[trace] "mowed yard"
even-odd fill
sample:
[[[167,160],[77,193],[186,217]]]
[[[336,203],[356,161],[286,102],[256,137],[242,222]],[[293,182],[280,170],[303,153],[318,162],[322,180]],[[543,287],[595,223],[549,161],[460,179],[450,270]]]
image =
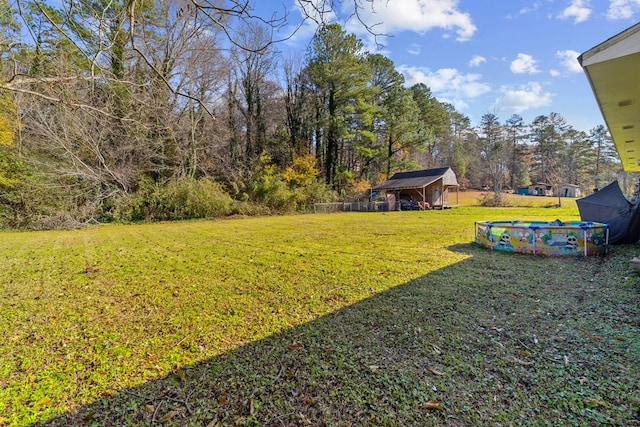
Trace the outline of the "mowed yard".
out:
[[[107,225],[72,231],[0,232],[0,426],[126,425],[401,426],[540,425],[640,425],[640,276],[629,268],[629,260],[640,252],[638,245],[614,246],[607,257],[557,258],[493,252],[473,245],[474,221],[514,219],[569,220],[579,219],[574,200],[562,199],[562,207],[552,207],[559,199],[509,197],[524,207],[486,208],[476,206],[478,194],[461,193],[461,207],[441,211],[323,214],[131,225]]]

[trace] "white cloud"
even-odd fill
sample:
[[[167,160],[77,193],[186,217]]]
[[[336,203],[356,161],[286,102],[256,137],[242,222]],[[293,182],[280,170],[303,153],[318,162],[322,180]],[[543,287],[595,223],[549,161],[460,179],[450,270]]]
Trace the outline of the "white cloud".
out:
[[[413,67],[402,65],[397,68],[403,74],[408,85],[413,85],[419,83],[425,83],[439,99],[466,99],[478,97],[491,91],[489,84],[482,82],[480,74],[462,74],[458,70],[451,68],[440,69],[435,72],[425,68]],[[459,105],[459,102],[453,105]]]
[[[494,108],[497,110],[517,114],[529,109],[544,107],[551,105],[553,94],[549,92],[544,92],[541,84],[536,82],[530,82],[525,85],[515,88],[505,86],[501,88],[502,95],[495,101]]]
[[[541,7],[541,3],[542,2],[536,1],[531,6],[523,8],[519,11],[519,14],[522,15],[530,13],[537,10]]]
[[[407,52],[412,55],[419,55],[421,52],[421,47],[419,44],[413,43],[409,48]]]
[[[527,54],[519,53],[516,59],[511,62],[510,68],[513,73],[518,74],[531,74],[538,73],[539,71],[536,66],[536,60],[532,56]]]
[[[614,20],[619,19],[627,19],[632,18],[635,12],[640,11],[640,0],[610,0],[610,4],[607,13],[607,18]]]
[[[519,10],[515,16],[511,14],[507,15],[506,18],[509,19],[513,19],[518,17],[519,16],[528,14],[534,12],[539,9],[542,5],[540,1],[535,1],[531,6],[525,7]]]
[[[469,40],[477,30],[469,13],[462,12],[458,7],[459,0],[371,0],[364,2],[358,12],[358,17],[377,33],[388,34],[401,31],[412,31],[421,33],[434,29],[441,29],[455,31],[458,41],[464,41]],[[362,24],[355,19],[351,19],[347,26],[348,30],[354,32],[362,32]],[[354,2],[346,1],[341,12],[344,16],[352,16]]]
[[[485,57],[478,55],[474,55],[469,62],[469,66],[472,67],[476,67],[482,64],[487,62],[487,60]]]
[[[557,18],[564,19],[573,19],[574,23],[578,23],[586,21],[589,17],[592,11],[589,4],[589,0],[572,0],[570,6],[563,10],[563,12]]]
[[[580,55],[579,52],[572,50],[565,50],[563,51],[557,51],[556,55],[560,60],[561,64],[565,70],[571,73],[582,73],[582,68],[576,58]]]
[[[552,69],[548,72],[550,73],[552,77],[557,77],[561,75],[561,72],[557,70],[553,69]]]

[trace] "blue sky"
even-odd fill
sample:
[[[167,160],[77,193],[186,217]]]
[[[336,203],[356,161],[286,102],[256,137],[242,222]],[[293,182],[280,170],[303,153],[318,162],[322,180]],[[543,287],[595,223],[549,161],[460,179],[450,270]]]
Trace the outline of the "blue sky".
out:
[[[342,0],[342,8],[334,19],[363,40],[368,51],[382,53],[392,59],[397,69],[403,73],[408,84],[425,83],[439,100],[451,103],[477,126],[484,113],[495,113],[503,122],[513,114],[520,114],[527,123],[540,114],[559,113],[575,128],[586,131],[604,122],[585,76],[576,59],[580,54],[638,22],[640,18],[640,0],[359,0],[363,7],[359,12],[362,19],[370,23],[380,23],[375,29],[390,36],[378,39],[383,45],[377,50],[370,34],[357,21],[340,19],[349,15],[354,0]],[[295,0],[273,1],[257,0],[259,14],[275,12],[281,14],[286,7],[291,22],[301,15]],[[303,53],[314,28],[308,23],[280,48],[284,51]]]

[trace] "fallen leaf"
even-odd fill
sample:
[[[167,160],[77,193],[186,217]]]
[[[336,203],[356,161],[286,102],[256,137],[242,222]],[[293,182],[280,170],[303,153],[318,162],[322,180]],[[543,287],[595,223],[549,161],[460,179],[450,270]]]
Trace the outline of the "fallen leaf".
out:
[[[586,405],[603,406],[608,406],[608,403],[604,401],[596,399],[586,398],[584,400],[583,398],[583,403],[588,404]]]
[[[300,418],[304,425],[312,425],[312,424],[311,420],[302,413],[300,413],[298,414]]]
[[[44,397],[35,402],[34,406],[37,407],[45,405],[49,403],[50,403],[51,399],[48,397]]]
[[[295,341],[289,345],[287,349],[288,352],[292,352],[297,350],[303,348],[303,344],[302,343],[298,341]]]
[[[530,361],[526,361],[513,357],[514,361],[519,364],[525,366],[530,366],[534,364],[534,363]]]
[[[583,377],[579,379],[579,383],[582,385],[588,383],[588,379]]]
[[[176,370],[176,375],[182,383],[183,382],[186,380],[185,374],[182,368],[178,367]]]
[[[444,410],[444,409],[437,400],[429,400],[423,405],[423,409],[434,410],[440,410],[440,411]]]
[[[522,355],[526,356],[530,356],[532,354],[528,351],[523,349],[519,349],[516,351]]]
[[[96,418],[96,412],[92,411],[90,411],[82,416],[82,419],[83,421],[88,423],[92,421]],[[2,424],[3,423],[0,423],[0,427]]]
[[[218,419],[217,417],[212,420],[212,421],[208,423],[206,427],[214,427],[218,425]]]
[[[252,417],[254,415],[255,411],[254,401],[253,398],[250,398],[249,401],[249,413]]]
[[[440,376],[445,375],[444,373],[436,370],[432,368],[428,368],[428,370],[431,374]]]
[[[379,368],[379,366],[377,365],[369,365],[368,367],[372,372],[376,372]]]
[[[603,340],[603,338],[598,336],[593,335],[587,332],[583,332],[582,335],[587,338],[591,340],[593,342],[597,342]]]
[[[144,406],[146,413],[151,413],[155,411],[155,406],[153,405],[148,404]]]
[[[440,354],[442,352],[439,346],[436,344],[432,342],[429,343],[436,354]]]
[[[178,410],[174,410],[165,414],[161,419],[161,421],[167,421],[173,418],[181,412]]]

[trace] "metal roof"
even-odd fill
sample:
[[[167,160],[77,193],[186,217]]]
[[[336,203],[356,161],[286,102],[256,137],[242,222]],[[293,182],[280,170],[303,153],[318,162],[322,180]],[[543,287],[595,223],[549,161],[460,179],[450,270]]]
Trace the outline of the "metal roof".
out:
[[[580,55],[578,59],[589,81],[599,107],[613,140],[625,171],[633,172],[640,171],[640,22]]]
[[[447,166],[442,168],[428,169],[423,170],[395,173],[390,179],[379,185],[372,187],[372,190],[400,190],[407,189],[424,188],[442,178],[444,186],[458,186],[457,180],[454,172]]]

